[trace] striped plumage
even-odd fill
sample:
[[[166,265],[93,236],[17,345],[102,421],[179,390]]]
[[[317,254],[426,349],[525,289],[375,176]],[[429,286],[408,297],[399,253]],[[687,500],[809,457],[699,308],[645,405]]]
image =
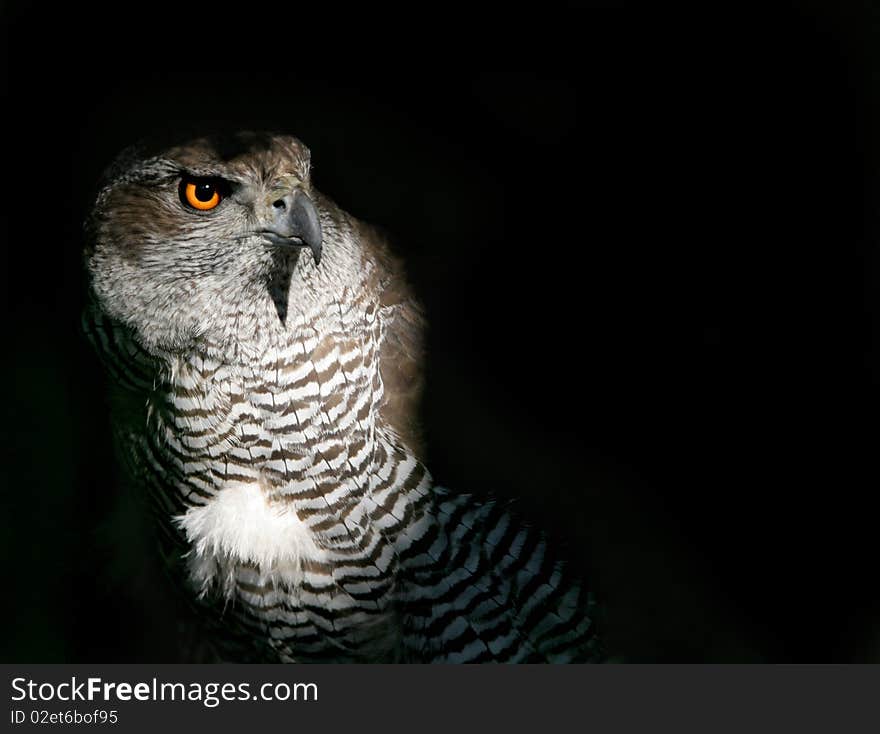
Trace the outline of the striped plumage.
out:
[[[155,155],[129,155],[110,171],[87,227],[93,305],[85,312],[85,328],[119,388],[113,417],[134,477],[149,491],[169,564],[191,588],[229,658],[276,661],[587,661],[601,658],[592,596],[552,553],[542,534],[515,519],[504,507],[436,487],[418,456],[415,405],[420,385],[421,317],[396,264],[375,232],[348,216],[310,186],[307,150],[293,138],[241,134],[222,142],[202,140]],[[284,189],[307,195],[319,214],[323,244],[321,261],[300,249],[281,251],[254,234]],[[232,187],[224,210],[208,215],[187,211],[174,194],[182,175],[222,177]]]

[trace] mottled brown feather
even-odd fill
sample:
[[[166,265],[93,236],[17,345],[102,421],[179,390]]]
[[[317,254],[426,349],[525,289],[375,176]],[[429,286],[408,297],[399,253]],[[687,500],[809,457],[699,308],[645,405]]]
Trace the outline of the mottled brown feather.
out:
[[[384,399],[380,409],[381,416],[417,455],[422,455],[423,439],[419,415],[420,402],[424,384],[424,334],[426,323],[422,307],[413,294],[407,281],[402,261],[392,254],[387,239],[373,226],[358,221],[359,234],[367,255],[379,265],[376,288],[380,290],[380,306],[386,319],[386,331],[380,354],[380,371],[384,385]]]

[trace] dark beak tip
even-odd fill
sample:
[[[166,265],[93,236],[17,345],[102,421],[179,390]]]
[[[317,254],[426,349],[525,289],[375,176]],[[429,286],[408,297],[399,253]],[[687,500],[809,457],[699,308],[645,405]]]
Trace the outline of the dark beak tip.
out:
[[[293,230],[310,249],[316,265],[320,263],[322,251],[323,235],[319,214],[313,201],[304,192],[299,192],[295,197],[289,215],[289,222]]]
[[[274,228],[263,231],[264,235],[274,244],[282,246],[308,247],[311,251],[315,265],[319,264],[321,260],[323,241],[323,233],[317,208],[309,196],[300,190],[290,194],[283,199],[286,205],[277,207],[274,216]]]

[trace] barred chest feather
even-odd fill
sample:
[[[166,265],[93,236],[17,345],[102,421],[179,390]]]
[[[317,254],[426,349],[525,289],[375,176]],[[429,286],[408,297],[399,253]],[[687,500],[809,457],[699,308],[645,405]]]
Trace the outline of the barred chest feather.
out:
[[[157,382],[149,360],[123,331],[95,310],[88,315],[90,333],[111,372],[139,395],[149,394],[146,419],[121,423],[132,471],[150,493],[170,561],[181,569],[198,597],[215,634],[232,642],[232,658],[273,661],[413,661],[440,662],[597,660],[602,654],[592,615],[596,603],[591,593],[555,556],[541,533],[523,524],[494,502],[483,502],[433,486],[425,467],[381,416],[384,387],[378,358],[394,308],[365,300],[357,307],[308,313],[291,325],[291,339],[267,341],[259,360],[220,359],[203,353],[178,360]]]
[[[146,470],[163,513],[189,546],[186,563],[190,581],[205,600],[219,594],[227,611],[245,626],[260,625],[281,659],[326,654],[328,640],[334,652],[394,657],[394,620],[390,618],[401,532],[417,530],[412,524],[431,484],[426,470],[378,419],[383,390],[378,358],[387,314],[375,303],[354,301],[354,307],[301,314],[291,326],[292,339],[268,344],[259,361],[253,364],[223,364],[201,354],[176,363],[163,390],[152,395],[149,428],[136,442],[137,463]]]

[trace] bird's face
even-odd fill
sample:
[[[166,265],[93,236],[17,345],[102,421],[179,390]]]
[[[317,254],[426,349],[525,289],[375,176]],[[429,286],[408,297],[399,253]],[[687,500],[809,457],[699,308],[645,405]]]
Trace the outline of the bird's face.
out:
[[[126,154],[108,171],[108,179],[87,222],[86,260],[94,295],[105,312],[134,330],[147,349],[164,352],[186,350],[196,339],[224,339],[221,327],[233,322],[256,330],[260,325],[249,321],[257,302],[270,297],[276,302],[279,320],[284,321],[291,273],[320,267],[323,245],[321,217],[309,179],[309,151],[292,137],[252,133],[241,133],[220,139],[199,139],[149,155]]]

